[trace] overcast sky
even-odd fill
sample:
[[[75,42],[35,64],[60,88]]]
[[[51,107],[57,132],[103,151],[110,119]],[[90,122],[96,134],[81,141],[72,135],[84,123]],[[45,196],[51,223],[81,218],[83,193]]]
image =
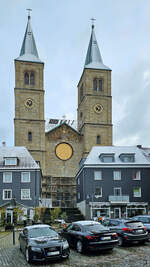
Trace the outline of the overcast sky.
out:
[[[6,0],[1,2],[0,29],[0,89],[1,93],[0,102],[0,146],[2,141],[6,141],[8,146],[14,146],[14,93],[15,79],[14,70],[14,61],[19,55],[27,23],[27,8],[32,8],[31,19],[31,23],[40,59],[45,63],[44,79],[45,97],[45,118],[61,118],[64,114],[69,118],[76,118],[77,102],[77,85],[83,70],[85,58],[90,37],[91,31],[91,17],[96,18],[95,27],[96,36],[104,63],[112,69],[112,83],[113,115],[112,119],[113,125],[113,141],[114,145],[135,145],[140,144],[144,146],[150,146],[150,40],[150,0],[143,0],[65,0]]]

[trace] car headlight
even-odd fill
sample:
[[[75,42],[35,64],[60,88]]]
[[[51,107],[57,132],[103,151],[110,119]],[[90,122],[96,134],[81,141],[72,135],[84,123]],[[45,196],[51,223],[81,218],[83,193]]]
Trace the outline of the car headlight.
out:
[[[37,247],[31,247],[31,250],[37,252],[41,252],[41,248]]]
[[[69,246],[68,242],[66,241],[68,240],[64,241],[63,242],[63,249],[67,249]]]

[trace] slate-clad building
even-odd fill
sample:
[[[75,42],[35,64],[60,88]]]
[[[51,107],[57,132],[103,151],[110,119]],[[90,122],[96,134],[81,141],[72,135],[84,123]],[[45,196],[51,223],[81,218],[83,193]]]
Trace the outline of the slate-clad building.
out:
[[[41,195],[41,173],[39,165],[35,161],[25,147],[0,147],[0,208],[6,207],[6,214],[11,217],[12,215],[12,210],[14,206],[22,207],[25,213],[27,213],[30,217],[30,210],[33,210],[34,207],[39,206],[39,202]]]
[[[114,218],[117,217],[125,216],[129,217],[139,213],[143,214],[149,210],[150,204],[149,187],[150,189],[150,149],[139,146],[124,147],[110,146],[103,147],[93,147],[87,158],[81,167],[76,177],[77,189],[77,205],[85,216],[91,218],[100,216],[105,216]]]

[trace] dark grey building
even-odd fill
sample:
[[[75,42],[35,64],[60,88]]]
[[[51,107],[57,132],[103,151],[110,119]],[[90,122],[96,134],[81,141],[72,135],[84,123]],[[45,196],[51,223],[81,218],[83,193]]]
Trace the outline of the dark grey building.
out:
[[[76,177],[77,189],[77,205],[85,216],[88,218],[103,216],[111,217],[132,216],[136,214],[143,214],[149,211],[150,199],[149,191],[150,185],[150,149],[139,146],[126,147],[112,146],[97,146],[93,147],[87,158],[83,163]]]
[[[28,215],[30,217],[33,212],[33,207],[39,206],[39,202],[41,194],[41,173],[39,165],[35,161],[25,147],[1,147],[0,150],[0,208],[6,207],[6,216],[10,218],[11,223],[12,221],[12,217],[13,211],[12,213],[14,207],[20,207],[23,209],[24,215]]]

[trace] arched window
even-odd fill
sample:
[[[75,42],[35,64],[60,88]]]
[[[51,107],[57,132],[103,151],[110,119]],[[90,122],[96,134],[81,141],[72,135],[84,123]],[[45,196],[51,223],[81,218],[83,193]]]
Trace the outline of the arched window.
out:
[[[30,84],[33,85],[35,84],[35,77],[34,72],[31,72],[30,77]]]
[[[103,79],[100,79],[94,78],[93,83],[93,87],[94,91],[102,91],[103,89]]]
[[[98,135],[96,139],[96,144],[100,144],[101,143],[101,139],[99,135]]]
[[[32,140],[32,132],[28,132],[28,141],[31,142]]]
[[[30,72],[25,72],[24,77],[24,84],[27,85],[34,85],[35,83],[35,74],[32,70],[31,72],[29,71]]]
[[[24,83],[25,85],[29,85],[29,73],[27,71],[24,75]]]

